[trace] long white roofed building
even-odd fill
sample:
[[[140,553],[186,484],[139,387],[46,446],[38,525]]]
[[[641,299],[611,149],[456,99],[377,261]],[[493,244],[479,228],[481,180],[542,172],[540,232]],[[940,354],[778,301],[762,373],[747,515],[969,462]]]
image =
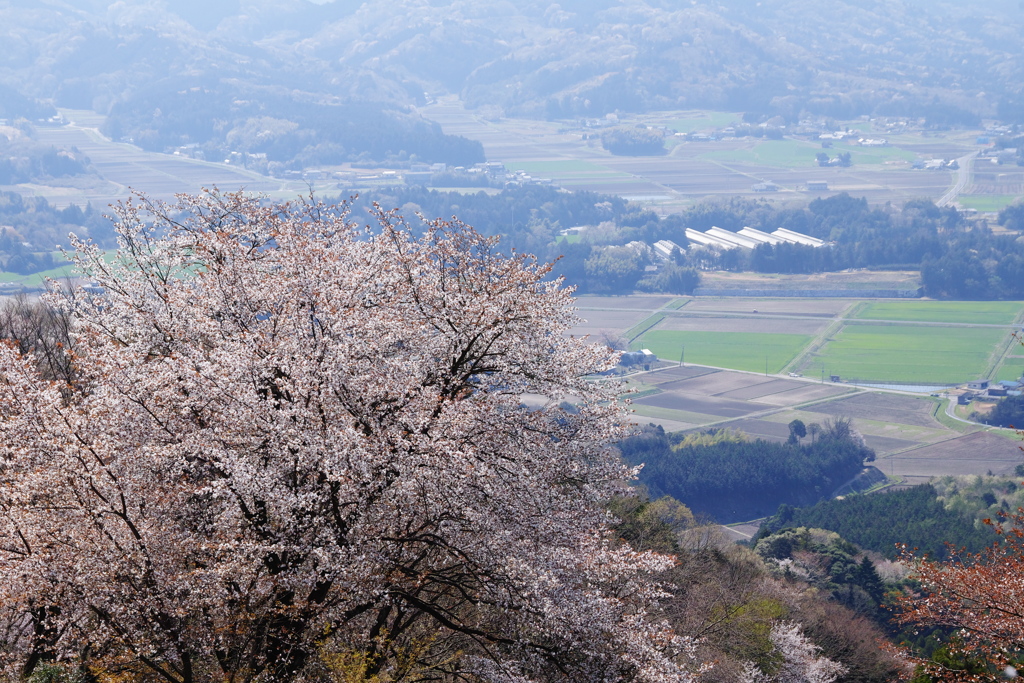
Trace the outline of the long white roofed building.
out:
[[[778,244],[785,243],[796,244],[818,248],[828,245],[823,240],[786,229],[780,228],[770,234],[750,227],[745,227],[738,232],[729,231],[715,226],[705,232],[687,228],[685,232],[686,237],[692,244],[702,246],[728,250],[738,248],[753,249],[762,244]],[[661,253],[658,245],[669,241],[665,240],[655,244],[655,250]]]

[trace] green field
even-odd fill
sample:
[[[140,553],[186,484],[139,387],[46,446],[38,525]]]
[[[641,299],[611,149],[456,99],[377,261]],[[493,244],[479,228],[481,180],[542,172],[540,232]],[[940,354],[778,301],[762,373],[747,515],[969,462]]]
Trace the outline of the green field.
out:
[[[1024,373],[1024,357],[1009,357],[1005,359],[992,378],[994,381],[1009,380],[1017,381]]]
[[[893,146],[887,147],[863,147],[853,144],[836,143],[831,150],[823,150],[833,157],[842,152],[850,152],[853,165],[880,165],[890,161],[913,161],[918,158],[916,153]]]
[[[979,301],[975,302],[953,301],[887,301],[885,302],[871,302],[858,308],[851,317],[860,319],[906,321],[967,323],[976,324],[1012,324],[1020,314],[1024,306],[1024,302]]]
[[[961,206],[983,212],[996,212],[1022,197],[1021,195],[959,195],[956,200]]]
[[[54,269],[43,271],[29,275],[7,272],[0,272],[0,282],[8,283],[15,282],[29,288],[37,288],[43,286],[47,278],[52,278],[58,280],[62,280],[69,277],[77,277],[79,274],[73,265],[66,265]]]
[[[764,372],[767,358],[768,373],[779,373],[813,338],[807,335],[754,333],[727,333],[719,332],[654,330],[645,334],[633,345],[636,349],[647,348],[660,358],[670,361],[678,361],[685,345],[685,362],[690,363],[757,372]]]
[[[803,168],[816,166],[816,154],[823,152],[833,157],[842,152],[850,152],[852,164],[879,165],[892,160],[912,160],[917,157],[914,153],[893,147],[867,148],[853,145],[837,144],[831,149],[825,150],[818,144],[802,141],[788,140],[771,140],[758,143],[751,149],[738,149],[714,151],[705,153],[700,157],[719,161],[763,165],[787,168]]]
[[[952,384],[980,378],[987,373],[995,347],[1006,339],[1007,330],[987,328],[946,328],[941,330],[928,326],[855,324],[844,327],[804,368],[806,373],[823,367],[826,373],[838,375],[844,380],[911,382]]]

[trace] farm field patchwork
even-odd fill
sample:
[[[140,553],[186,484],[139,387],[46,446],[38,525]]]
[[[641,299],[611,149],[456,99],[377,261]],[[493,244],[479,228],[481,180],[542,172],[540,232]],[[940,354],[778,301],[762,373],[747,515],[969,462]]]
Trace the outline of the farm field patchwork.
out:
[[[982,324],[1012,324],[1020,315],[1024,307],[1024,302],[987,301],[875,301],[859,307],[850,316],[858,319]]]
[[[557,160],[519,161],[506,164],[506,168],[513,171],[523,171],[533,174],[548,174],[589,172],[609,172],[608,168],[584,160],[574,159],[555,159]]]
[[[891,472],[901,475],[911,483],[923,482],[935,476],[979,474],[989,472],[998,475],[1010,474],[1022,458],[1018,442],[987,432],[977,432],[899,453],[885,459],[884,463],[875,464],[886,473]]]
[[[826,374],[838,375],[844,380],[947,384],[956,384],[979,378],[987,372],[994,349],[1007,338],[1008,329],[949,327],[940,330],[929,326],[874,324],[853,324],[846,326],[813,357],[804,363],[804,371],[812,374],[823,368]]]
[[[752,147],[712,151],[703,154],[702,158],[725,162],[736,162],[790,168],[817,168],[816,155],[823,152],[833,157],[841,153],[849,153],[854,167],[859,164],[868,165],[880,165],[890,161],[911,161],[917,157],[915,153],[894,147],[866,148],[855,145],[837,144],[830,150],[822,150],[821,145],[805,141],[786,139],[788,140],[772,140],[756,143]]]
[[[918,397],[878,392],[865,392],[814,406],[804,408],[805,411],[836,416],[840,415],[874,421],[940,429],[942,425],[936,421],[932,415],[935,408],[934,400],[927,397]]]
[[[719,317],[712,314],[700,315],[668,315],[658,327],[659,330],[674,331],[698,331],[732,333],[748,333],[752,327],[750,318],[732,315]],[[814,335],[830,323],[827,318],[783,318],[775,319],[770,318],[758,320],[757,329],[764,333],[779,333],[799,335]]]
[[[813,299],[788,298],[784,299],[759,299],[740,297],[719,298],[715,297],[693,298],[686,307],[686,312],[715,312],[737,314],[753,314],[766,315],[771,314],[809,316],[828,318],[834,317],[858,300],[833,298]],[[760,286],[753,283],[754,287]]]
[[[487,119],[465,109],[456,96],[445,96],[420,110],[425,116],[440,123],[446,133],[462,135],[482,142],[488,159],[501,159],[506,165],[550,178],[567,188],[636,195],[641,204],[670,212],[681,210],[694,201],[707,196],[744,196],[772,202],[813,199],[817,194],[805,191],[807,180],[825,180],[830,185],[826,195],[845,191],[874,203],[897,202],[924,196],[936,199],[942,196],[956,180],[949,171],[911,170],[909,161],[919,158],[954,158],[974,149],[973,137],[952,135],[925,138],[922,134],[890,135],[860,121],[841,123],[845,126],[860,127],[865,137],[887,137],[890,147],[862,147],[838,141],[827,153],[833,157],[842,152],[851,153],[852,167],[817,167],[815,155],[823,151],[818,141],[797,139],[769,140],[724,137],[715,140],[687,141],[675,136],[668,140],[669,154],[652,157],[611,156],[588,131],[559,123],[510,118]],[[710,131],[739,123],[740,115],[727,112],[668,111],[623,117],[618,125],[664,125],[684,133]],[[753,192],[752,185],[758,180],[767,180],[780,184],[780,192],[769,197]]]
[[[674,331],[654,330],[646,333],[633,345],[637,348],[648,348],[660,358],[679,359],[685,345],[685,361],[694,363],[755,372],[764,372],[767,364],[767,373],[778,373],[812,340],[813,336],[796,334],[768,334],[739,332]]]
[[[938,474],[1006,473],[1023,460],[1019,439],[1009,438],[1004,433],[984,431],[979,425],[973,433],[964,434],[935,419],[936,412],[945,410],[945,400],[930,397],[859,390],[848,386],[712,369],[696,366],[675,366],[636,376],[629,383],[641,389],[658,393],[640,395],[633,403],[633,421],[642,424],[654,422],[668,431],[690,430],[713,425],[742,431],[751,437],[783,442],[789,435],[788,423],[794,419],[820,424],[836,416],[851,418],[853,427],[878,454],[874,465],[885,473],[899,476],[906,483],[921,483]],[[779,400],[788,395],[789,401]]]

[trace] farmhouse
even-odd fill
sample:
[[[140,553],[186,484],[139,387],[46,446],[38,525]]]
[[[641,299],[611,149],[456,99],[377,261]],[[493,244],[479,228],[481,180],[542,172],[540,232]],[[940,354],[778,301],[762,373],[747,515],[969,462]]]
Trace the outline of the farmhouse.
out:
[[[987,379],[983,380],[977,380],[968,382],[967,387],[972,390],[986,390],[989,386],[990,380]]]

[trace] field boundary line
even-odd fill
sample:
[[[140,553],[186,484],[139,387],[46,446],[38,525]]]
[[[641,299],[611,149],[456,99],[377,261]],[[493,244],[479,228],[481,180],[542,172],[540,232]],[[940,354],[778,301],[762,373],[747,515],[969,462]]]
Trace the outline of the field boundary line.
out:
[[[997,346],[989,358],[990,362],[986,367],[986,370],[981,379],[994,378],[1000,367],[1004,364],[1012,349],[1019,343],[1019,339],[1015,331],[1009,335],[1007,340],[1001,346]]]
[[[736,417],[731,417],[698,425],[692,428],[679,431],[683,433],[701,429],[726,426],[730,423],[750,419],[757,419],[792,410],[800,410],[806,407],[852,397],[861,393],[868,393],[868,390],[848,387],[852,390],[836,395],[812,400],[789,406],[778,406]]]
[[[783,367],[780,373],[785,373],[797,371],[802,371],[804,366],[808,365],[811,359],[815,353],[823,348],[830,340],[833,337],[841,332],[846,323],[846,318],[837,318],[823,330],[800,352],[787,364]]]
[[[843,318],[849,318],[856,319],[859,314],[865,309],[869,307],[872,302],[862,301],[851,305],[847,310],[842,312],[838,317]]]
[[[663,307],[664,310],[669,311],[677,311],[681,309],[691,302],[692,298],[679,297],[670,302]]]
[[[664,320],[668,316],[664,313],[658,312],[650,316],[631,328],[624,332],[629,344],[637,340]]]

